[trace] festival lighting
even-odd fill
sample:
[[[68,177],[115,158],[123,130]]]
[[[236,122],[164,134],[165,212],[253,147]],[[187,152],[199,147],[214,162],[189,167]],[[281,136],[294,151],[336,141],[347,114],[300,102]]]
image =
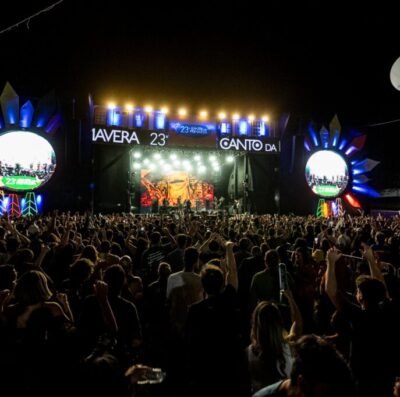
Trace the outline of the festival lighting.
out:
[[[349,156],[358,149],[354,146],[350,146],[345,152],[346,155]]]
[[[31,102],[27,101],[21,108],[20,113],[20,127],[23,128],[29,128],[31,125],[33,117],[34,112],[34,108]]]
[[[339,150],[343,150],[347,143],[347,140],[343,138],[340,143],[339,146]]]
[[[304,145],[305,149],[309,152],[311,151],[310,143],[308,139],[307,138],[306,136],[304,140]]]
[[[361,194],[363,194],[370,197],[374,197],[375,198],[380,197],[380,194],[373,189],[367,185],[354,185],[352,188],[352,190]]]
[[[202,119],[206,119],[208,116],[208,112],[205,110],[203,110],[199,112],[199,117]]]
[[[311,126],[309,126],[308,131],[313,143],[315,147],[319,146],[319,144],[317,134],[313,127]]]
[[[333,134],[332,145],[334,147],[336,147],[339,140],[340,135],[340,131],[335,131],[334,136]]]
[[[239,122],[239,134],[242,135],[247,135],[247,134],[249,130],[249,126],[248,122],[244,119],[241,119]]]
[[[355,197],[350,194],[345,194],[345,196],[344,196],[346,200],[352,207],[357,208],[361,208],[361,205]]]
[[[330,133],[324,126],[318,135],[310,124],[308,131],[309,136],[313,142],[315,148],[315,152],[310,140],[306,136],[304,142],[304,146],[311,154],[308,159],[306,167],[306,180],[310,187],[316,195],[320,197],[317,210],[318,216],[327,216],[327,207],[335,216],[339,216],[343,211],[341,205],[341,196],[353,207],[361,208],[360,204],[350,193],[350,191],[376,198],[381,195],[368,185],[369,178],[364,174],[372,170],[379,162],[369,159],[363,159],[350,161],[350,157],[361,150],[365,143],[366,135],[351,134],[357,136],[350,141],[340,135],[341,128],[339,122],[334,118],[330,125]],[[330,200],[336,198],[335,204]],[[324,206],[328,202],[328,207]]]
[[[187,115],[187,110],[184,108],[180,108],[178,111],[178,115],[182,117],[188,116]]]

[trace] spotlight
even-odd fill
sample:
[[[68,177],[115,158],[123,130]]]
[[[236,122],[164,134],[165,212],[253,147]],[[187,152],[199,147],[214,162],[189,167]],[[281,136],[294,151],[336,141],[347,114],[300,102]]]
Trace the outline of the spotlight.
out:
[[[141,158],[141,153],[139,152],[135,152],[133,155],[134,158],[136,159]]]
[[[226,162],[230,163],[234,161],[234,156],[231,155],[227,156],[226,161]]]
[[[160,153],[156,152],[158,153],[154,153],[153,155],[153,158],[157,159],[161,159],[161,157],[162,157]]]
[[[141,164],[137,162],[136,161],[133,165],[133,167],[136,171],[137,170],[141,168]]]
[[[209,158],[210,161],[212,162],[216,161],[216,156],[214,155],[210,155]]]
[[[187,110],[184,108],[180,108],[178,111],[178,115],[182,117],[186,116],[187,114]]]

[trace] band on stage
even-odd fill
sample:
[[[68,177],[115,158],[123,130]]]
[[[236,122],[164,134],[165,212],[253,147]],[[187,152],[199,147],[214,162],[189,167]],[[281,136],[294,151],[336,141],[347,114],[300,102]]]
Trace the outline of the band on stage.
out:
[[[151,213],[165,213],[176,212],[189,213],[193,212],[196,213],[200,212],[215,213],[220,213],[225,212],[234,215],[243,213],[243,200],[242,198],[226,200],[223,196],[218,197],[209,195],[201,199],[198,194],[193,202],[189,199],[184,200],[179,196],[177,199],[175,205],[170,205],[168,198],[164,197],[160,203],[157,197],[152,198]]]

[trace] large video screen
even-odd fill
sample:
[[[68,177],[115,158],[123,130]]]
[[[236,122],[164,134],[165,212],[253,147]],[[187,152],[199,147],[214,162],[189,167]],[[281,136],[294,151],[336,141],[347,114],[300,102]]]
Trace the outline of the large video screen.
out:
[[[340,155],[333,151],[327,150],[322,150],[311,155],[307,162],[305,171],[307,183],[315,194],[321,197],[328,198],[333,198],[338,196],[346,189],[349,179],[349,175],[347,163]]]
[[[169,207],[176,207],[181,203],[182,205],[189,200],[192,209],[196,208],[200,210],[206,208],[206,201],[212,202],[214,198],[214,185],[208,181],[200,179],[196,176],[186,171],[174,170],[161,175],[148,169],[141,169],[141,206],[142,210],[152,205],[154,199],[157,199],[158,205],[162,206],[167,201]]]
[[[25,131],[11,131],[0,135],[0,188],[16,191],[25,191],[34,190],[40,187],[48,181],[52,176],[56,168],[56,158],[54,150],[48,141],[42,137],[34,133]]]

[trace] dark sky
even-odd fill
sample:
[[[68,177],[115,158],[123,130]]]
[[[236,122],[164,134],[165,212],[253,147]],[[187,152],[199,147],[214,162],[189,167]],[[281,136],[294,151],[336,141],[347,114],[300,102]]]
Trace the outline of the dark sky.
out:
[[[59,96],[68,100],[72,97],[86,98],[89,92],[93,94],[96,103],[105,103],[112,98],[121,105],[128,100],[138,104],[169,105],[172,109],[185,104],[194,112],[206,106],[209,110],[259,114],[269,113],[274,119],[286,111],[303,119],[328,123],[336,112],[344,125],[355,127],[368,134],[369,156],[382,162],[378,172],[382,187],[400,184],[400,164],[394,141],[400,127],[400,123],[374,127],[368,125],[400,118],[400,91],[395,90],[389,79],[390,68],[400,54],[400,35],[398,30],[397,11],[387,2],[371,5],[356,1],[341,3],[337,1],[304,1],[294,5],[287,1],[257,1],[206,2],[192,1],[180,6],[170,1],[158,5],[149,1],[108,1],[65,0],[54,9],[31,20],[28,28],[24,25],[0,35],[0,86],[8,80],[22,96],[40,97],[54,88]],[[52,4],[55,0],[24,0],[2,8],[0,15],[0,30]]]
[[[393,9],[366,5],[351,9],[337,2],[302,2],[296,6],[284,1],[266,2],[263,6],[253,1],[229,2],[188,2],[182,7],[169,2],[159,6],[147,1],[145,6],[136,1],[95,1],[66,0],[54,9],[31,20],[29,29],[24,25],[0,35],[1,60],[0,65],[0,85],[9,80],[17,90],[27,95],[41,95],[54,87],[60,96],[95,94],[96,102],[106,101],[111,97],[123,103],[127,98],[141,104],[150,101],[156,104],[168,103],[172,107],[188,103],[195,111],[201,106],[229,111],[282,113],[287,112],[309,113],[314,117],[323,119],[337,113],[343,118],[358,124],[369,124],[400,117],[400,92],[393,88],[389,79],[390,66],[400,54],[399,38]],[[21,1],[0,15],[0,27],[4,28],[51,4],[56,0]]]

